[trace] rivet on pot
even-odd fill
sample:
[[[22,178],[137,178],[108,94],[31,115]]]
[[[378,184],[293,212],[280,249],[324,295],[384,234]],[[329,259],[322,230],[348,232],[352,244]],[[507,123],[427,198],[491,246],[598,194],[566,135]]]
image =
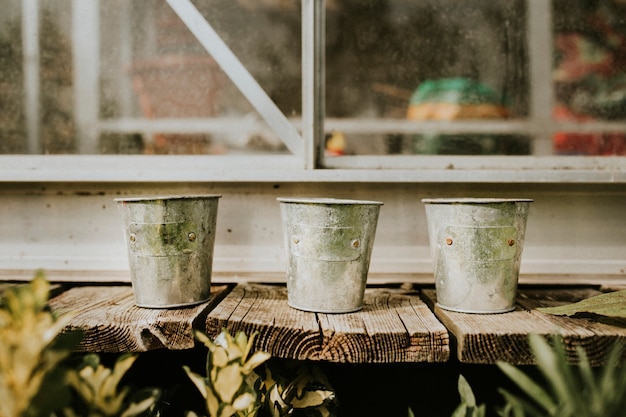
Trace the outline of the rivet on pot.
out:
[[[509,246],[513,246],[515,244],[515,240],[513,239],[509,239],[507,242]]]
[[[298,238],[294,238],[293,240],[294,244],[299,244],[299,239]]]
[[[451,238],[447,238],[446,241],[445,241],[448,246],[452,245],[453,244],[453,240]]]
[[[352,242],[352,246],[355,248],[358,248],[360,245],[360,241],[358,239],[354,239]]]
[[[130,234],[129,238],[130,242],[134,243],[136,240],[136,235],[134,234]]]
[[[188,235],[188,239],[190,242],[194,242],[195,241],[197,237],[195,233],[193,232],[189,232]]]

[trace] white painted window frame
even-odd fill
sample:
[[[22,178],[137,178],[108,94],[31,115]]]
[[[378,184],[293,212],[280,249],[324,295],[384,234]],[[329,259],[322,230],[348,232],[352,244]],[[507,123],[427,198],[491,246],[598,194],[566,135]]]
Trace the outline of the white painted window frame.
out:
[[[441,193],[537,197],[537,203],[532,209],[529,242],[521,272],[560,282],[563,276],[590,275],[623,281],[626,269],[623,209],[626,203],[626,157],[590,157],[550,156],[549,144],[553,132],[560,130],[591,131],[626,131],[622,123],[556,124],[550,118],[552,100],[550,49],[551,3],[544,0],[527,0],[532,109],[527,120],[443,124],[379,119],[373,120],[325,119],[323,95],[324,77],[323,64],[324,0],[303,0],[303,114],[300,120],[287,119],[272,110],[265,117],[275,129],[288,131],[291,155],[200,155],[178,156],[136,155],[95,155],[95,144],[100,132],[200,132],[232,128],[243,121],[231,120],[97,120],[97,96],[76,94],[76,119],[82,146],[80,155],[39,155],[37,108],[39,86],[35,79],[39,54],[33,33],[36,27],[30,13],[37,14],[37,0],[23,0],[23,5],[31,11],[24,15],[24,27],[31,34],[24,38],[26,56],[28,131],[30,155],[0,155],[0,278],[29,278],[35,268],[45,268],[58,280],[110,281],[129,280],[118,216],[111,201],[118,195],[217,191],[223,194],[214,272],[229,280],[247,277],[282,276],[279,224],[275,197],[287,193],[302,195],[344,195],[382,199],[385,203],[372,261],[372,275],[390,279],[432,279],[419,195],[432,197]],[[529,133],[534,136],[534,156],[362,156],[324,157],[321,135],[334,129],[364,133],[462,132]],[[75,57],[77,91],[98,92],[98,52],[86,40],[98,38],[98,0],[73,0]],[[263,96],[252,79],[237,82]],[[167,0],[185,14],[186,0]],[[234,55],[221,58],[223,66],[237,66]],[[198,21],[197,35],[201,38],[207,35],[207,27]],[[571,217],[575,223],[564,225],[563,217]],[[589,238],[571,230],[580,227]],[[564,240],[555,239],[555,233],[563,232]],[[250,98],[250,102],[263,102],[266,98]]]
[[[151,156],[94,156],[100,132],[162,132],[193,133],[234,129],[262,129],[260,122],[229,119],[158,120],[130,119],[102,120],[98,118],[98,96],[99,52],[97,47],[100,29],[98,12],[100,0],[72,1],[75,84],[75,116],[79,140],[79,155],[35,155],[41,149],[37,139],[39,130],[37,103],[40,85],[36,79],[39,52],[34,38],[38,35],[37,21],[38,3],[33,0],[24,0],[23,5],[27,130],[30,155],[0,155],[0,181],[133,181],[139,178],[146,181],[161,181],[175,172],[177,179],[191,181],[218,180],[245,181],[249,179],[275,181],[286,177],[312,181],[367,179],[371,181],[389,181],[556,182],[626,182],[626,157],[595,157],[551,156],[551,135],[557,131],[598,132],[607,131],[626,131],[626,122],[556,123],[550,118],[553,98],[551,80],[551,28],[551,3],[543,0],[527,0],[527,23],[531,93],[530,114],[527,119],[506,121],[469,121],[450,123],[381,119],[324,119],[324,0],[302,0],[302,45],[303,91],[302,118],[295,120],[285,117],[211,27],[188,0],[166,0],[264,119],[291,151],[289,155],[210,156],[169,156],[165,159]],[[426,131],[432,133],[481,133],[526,134],[533,138],[533,156],[521,157],[491,156],[458,157],[452,156],[357,156],[325,157],[323,150],[323,134],[336,130],[359,134],[412,133]],[[325,167],[340,171],[332,174],[316,172]],[[162,170],[164,164],[172,169],[166,176]]]

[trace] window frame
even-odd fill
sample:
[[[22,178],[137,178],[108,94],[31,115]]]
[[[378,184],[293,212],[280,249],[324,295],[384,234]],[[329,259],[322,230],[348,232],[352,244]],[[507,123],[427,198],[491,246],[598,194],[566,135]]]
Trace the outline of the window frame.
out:
[[[277,109],[242,65],[189,1],[164,0],[170,5],[229,75],[234,82],[292,150],[291,155],[208,155],[155,157],[143,155],[91,155],[100,132],[168,132],[189,133],[231,129],[243,122],[235,119],[205,120],[174,120],[98,119],[98,95],[87,98],[77,93],[75,101],[77,130],[82,144],[77,155],[1,155],[0,181],[134,181],[140,178],[145,181],[165,181],[161,168],[166,164],[183,181],[219,180],[228,181],[297,179],[306,181],[363,180],[371,181],[486,182],[626,182],[626,157],[582,157],[550,155],[551,135],[557,131],[594,132],[603,131],[626,131],[626,122],[558,123],[550,119],[553,96],[551,81],[551,60],[540,58],[551,55],[552,35],[551,1],[526,0],[530,83],[530,115],[524,120],[490,121],[463,121],[451,123],[380,119],[325,119],[324,114],[324,87],[325,0],[302,0],[302,118],[288,119]],[[435,133],[508,133],[527,134],[533,137],[533,155],[521,157],[497,156],[354,156],[326,157],[323,147],[323,134],[338,130],[357,133],[409,133],[423,131]],[[98,91],[98,49],[92,45],[99,40],[99,1],[88,2],[73,0],[73,14],[82,18],[73,20],[74,63],[77,91]],[[37,151],[36,136],[38,132],[36,101],[39,87],[33,80],[33,66],[38,64],[37,59],[25,59],[27,90],[27,102],[29,149]],[[37,3],[30,0],[23,4],[25,32],[39,33],[30,15],[39,13]],[[23,40],[29,54],[37,58],[38,52],[31,36]],[[249,129],[263,129],[259,121],[249,121]],[[315,172],[321,169],[343,170],[332,175]],[[133,166],[131,170],[119,170],[119,165]],[[112,162],[111,158],[119,159],[119,164]],[[93,63],[85,68],[84,61]]]
[[[615,240],[607,242],[605,234],[563,243],[543,258],[542,251],[549,233],[542,235],[527,267],[529,272],[555,282],[576,273],[600,276],[604,280],[624,280],[623,258],[617,253],[626,245],[620,233],[624,220],[614,214],[622,210],[626,195],[622,186],[626,181],[626,157],[550,156],[546,152],[531,156],[432,156],[416,155],[328,157],[324,155],[321,135],[350,123],[367,132],[397,131],[407,133],[422,129],[435,132],[533,132],[542,137],[534,143],[546,147],[553,132],[561,129],[581,131],[611,130],[625,127],[616,123],[582,125],[553,123],[546,111],[553,101],[537,96],[545,87],[533,85],[533,110],[527,120],[446,123],[376,120],[323,119],[323,61],[314,59],[321,53],[323,20],[318,16],[324,11],[324,0],[303,0],[303,41],[313,43],[304,47],[303,60],[311,60],[321,66],[304,75],[303,119],[289,119],[304,137],[301,155],[257,155],[0,155],[0,198],[9,203],[0,211],[17,223],[1,240],[8,252],[1,254],[0,276],[31,278],[31,268],[48,267],[57,280],[115,281],[128,279],[122,256],[115,257],[115,270],[109,271],[111,258],[100,258],[103,252],[121,252],[121,244],[115,232],[107,230],[103,237],[93,237],[104,228],[115,227],[116,213],[111,213],[111,198],[120,195],[172,192],[224,192],[231,201],[223,213],[225,224],[242,225],[241,239],[226,246],[227,256],[217,262],[217,273],[229,273],[228,279],[238,279],[246,274],[273,274],[281,267],[270,254],[279,253],[278,248],[268,248],[263,238],[268,230],[276,234],[276,196],[289,192],[312,195],[375,195],[384,197],[386,208],[396,214],[386,225],[409,235],[415,231],[406,225],[422,222],[419,195],[455,194],[538,196],[550,202],[537,205],[539,229],[548,229],[562,212],[587,222],[589,231],[596,227]],[[380,239],[378,261],[385,280],[394,273],[403,279],[417,275],[429,283],[431,278],[426,246],[396,246],[395,238],[388,233]],[[145,121],[137,120],[95,120],[89,103],[80,106],[85,113],[80,124],[81,138],[97,137],[99,131],[137,132],[164,131],[181,132],[170,120]],[[526,0],[533,25],[550,20],[544,13],[551,7],[545,0]],[[236,209],[243,201],[265,215],[241,220]],[[550,73],[549,64],[531,59],[531,76],[536,78]],[[183,122],[190,132],[200,132],[215,121],[192,120]],[[583,248],[611,246],[610,255],[581,254]],[[93,88],[93,73],[81,75],[84,88]],[[539,36],[528,42],[545,49],[551,44]],[[75,8],[100,1],[74,0]],[[222,125],[208,127],[226,129],[238,121],[228,120]],[[85,23],[82,30],[97,30]],[[48,252],[60,242],[60,249]],[[542,34],[541,30],[533,27],[533,33]]]

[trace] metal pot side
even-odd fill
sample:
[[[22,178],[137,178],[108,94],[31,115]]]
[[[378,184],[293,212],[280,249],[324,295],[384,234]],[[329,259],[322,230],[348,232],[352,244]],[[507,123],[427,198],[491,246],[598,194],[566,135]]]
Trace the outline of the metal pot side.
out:
[[[506,199],[464,198],[462,199],[424,199],[431,252],[433,258],[435,282],[438,306],[444,309],[458,312],[483,314],[502,313],[514,310],[522,251],[524,242],[530,199]]]
[[[115,199],[124,221],[124,234],[128,252],[132,286],[137,306],[147,308],[174,308],[194,305],[207,301],[210,297],[210,290],[217,214],[219,195],[196,195],[192,196],[175,196]]]
[[[288,253],[287,277],[288,305],[300,310],[322,313],[348,313],[362,309],[370,261],[376,230],[381,202],[371,201],[324,199],[297,199],[279,198],[285,248]]]

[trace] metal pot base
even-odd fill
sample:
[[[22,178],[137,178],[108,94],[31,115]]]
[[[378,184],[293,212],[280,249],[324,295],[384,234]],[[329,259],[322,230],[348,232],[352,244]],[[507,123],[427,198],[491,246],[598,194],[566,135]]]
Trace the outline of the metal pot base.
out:
[[[141,308],[158,309],[167,309],[182,308],[195,306],[210,301],[210,297],[205,299],[186,303],[171,304],[163,305],[159,305],[139,303],[135,303],[136,306]]]
[[[296,305],[288,301],[288,305],[293,308],[296,309],[307,312],[310,312],[326,314],[340,314],[357,312],[363,309],[363,306],[358,307],[353,309],[339,310],[329,310],[309,307],[309,308]]]
[[[436,306],[442,309],[453,312],[472,314],[500,314],[510,312],[515,310],[515,307],[505,309],[493,310],[476,310],[462,309],[454,308],[442,305],[440,303],[436,303]]]

